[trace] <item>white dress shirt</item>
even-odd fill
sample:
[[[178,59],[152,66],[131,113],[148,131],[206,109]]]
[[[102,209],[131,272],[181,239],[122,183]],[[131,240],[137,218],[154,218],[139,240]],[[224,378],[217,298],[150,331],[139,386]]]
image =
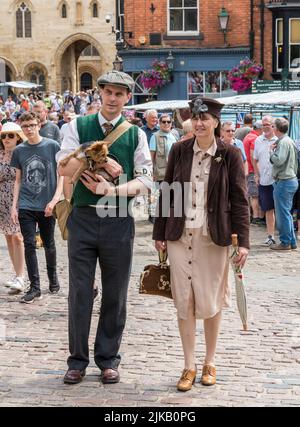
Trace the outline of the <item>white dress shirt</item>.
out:
[[[152,177],[152,173],[153,167],[149,148],[146,135],[144,131],[138,128],[138,144],[134,154],[134,177],[142,182],[147,188],[151,189],[153,184]],[[56,161],[58,162],[64,159],[68,155],[78,149],[80,146],[79,136],[77,128],[77,122],[74,118],[64,132],[64,136],[60,151],[56,154]],[[121,114],[113,120],[107,121],[99,111],[98,116],[99,122],[103,132],[105,132],[104,123],[110,123],[115,126],[121,118]]]

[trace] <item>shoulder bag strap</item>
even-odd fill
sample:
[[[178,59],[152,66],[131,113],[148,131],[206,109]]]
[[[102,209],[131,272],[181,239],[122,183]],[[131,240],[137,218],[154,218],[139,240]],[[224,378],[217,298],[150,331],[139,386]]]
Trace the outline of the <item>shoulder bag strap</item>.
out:
[[[128,130],[134,125],[131,124],[126,120],[123,122],[115,129],[104,138],[103,141],[108,142],[107,146],[109,147],[118,139]]]

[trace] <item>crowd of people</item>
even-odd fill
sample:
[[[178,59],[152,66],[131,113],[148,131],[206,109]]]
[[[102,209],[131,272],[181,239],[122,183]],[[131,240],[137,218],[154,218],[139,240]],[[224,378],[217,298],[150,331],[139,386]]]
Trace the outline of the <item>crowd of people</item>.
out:
[[[149,205],[149,220],[154,223],[152,236],[158,251],[168,251],[171,271],[171,284],[184,356],[184,369],[176,387],[180,391],[190,390],[198,373],[195,353],[196,319],[204,319],[206,351],[201,378],[202,385],[213,385],[216,381],[215,355],[222,310],[230,305],[230,289],[228,285],[229,251],[232,233],[238,233],[240,248],[234,263],[243,268],[248,255],[250,219],[253,225],[267,224],[267,237],[264,243],[274,250],[297,250],[297,238],[294,228],[292,210],[296,208],[300,226],[299,167],[299,153],[293,141],[287,136],[289,123],[285,118],[274,119],[268,115],[254,122],[250,116],[245,116],[245,126],[237,131],[233,122],[221,120],[222,103],[212,99],[198,97],[190,102],[190,118],[176,127],[171,114],[146,111],[143,118],[133,117],[127,120],[122,114],[123,108],[131,99],[134,82],[127,73],[112,71],[101,76],[98,81],[99,89],[86,93],[58,95],[54,93],[20,95],[17,99],[11,96],[1,105],[0,152],[0,232],[4,234],[15,275],[5,283],[11,294],[23,293],[20,302],[30,304],[42,297],[36,249],[36,235],[37,227],[44,247],[50,294],[60,291],[56,256],[54,207],[61,198],[72,199],[72,210],[68,220],[69,294],[69,348],[68,369],[63,381],[69,385],[83,381],[89,361],[89,333],[93,303],[96,265],[99,260],[101,272],[102,296],[99,322],[94,347],[94,359],[101,372],[101,382],[110,384],[120,381],[119,366],[121,358],[119,350],[126,319],[127,294],[133,253],[134,219],[129,215],[121,215],[122,210],[138,195]],[[102,167],[106,175],[87,169],[73,187],[69,180],[79,168],[81,159],[73,157],[65,166],[59,163],[85,143],[104,139],[110,135],[109,155]],[[25,289],[24,272],[26,264],[29,286]],[[178,193],[170,188],[179,183],[182,190]],[[275,223],[278,229],[280,242],[275,242]]]

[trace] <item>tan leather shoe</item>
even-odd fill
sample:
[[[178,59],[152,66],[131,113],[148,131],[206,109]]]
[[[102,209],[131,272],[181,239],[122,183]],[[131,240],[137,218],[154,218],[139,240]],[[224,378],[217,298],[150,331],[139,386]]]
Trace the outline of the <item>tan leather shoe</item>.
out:
[[[181,377],[177,384],[177,389],[180,391],[187,391],[191,389],[193,384],[194,384],[197,372],[197,370],[188,369],[184,369],[182,373]]]
[[[215,366],[211,365],[204,365],[203,367],[201,381],[202,384],[208,386],[216,384],[216,370]]]

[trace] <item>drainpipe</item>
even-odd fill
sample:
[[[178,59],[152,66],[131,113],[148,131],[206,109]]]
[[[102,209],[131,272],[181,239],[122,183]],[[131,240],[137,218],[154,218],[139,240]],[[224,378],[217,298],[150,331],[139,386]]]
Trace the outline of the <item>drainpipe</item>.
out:
[[[261,0],[260,5],[260,47],[260,58],[261,58],[260,62],[264,68],[264,40],[265,22],[264,17],[265,13],[265,9],[264,11],[265,5],[264,0]]]
[[[250,55],[250,59],[253,59],[254,55],[254,35],[255,37],[254,28],[254,0],[251,0],[250,3],[250,28],[249,37]]]

